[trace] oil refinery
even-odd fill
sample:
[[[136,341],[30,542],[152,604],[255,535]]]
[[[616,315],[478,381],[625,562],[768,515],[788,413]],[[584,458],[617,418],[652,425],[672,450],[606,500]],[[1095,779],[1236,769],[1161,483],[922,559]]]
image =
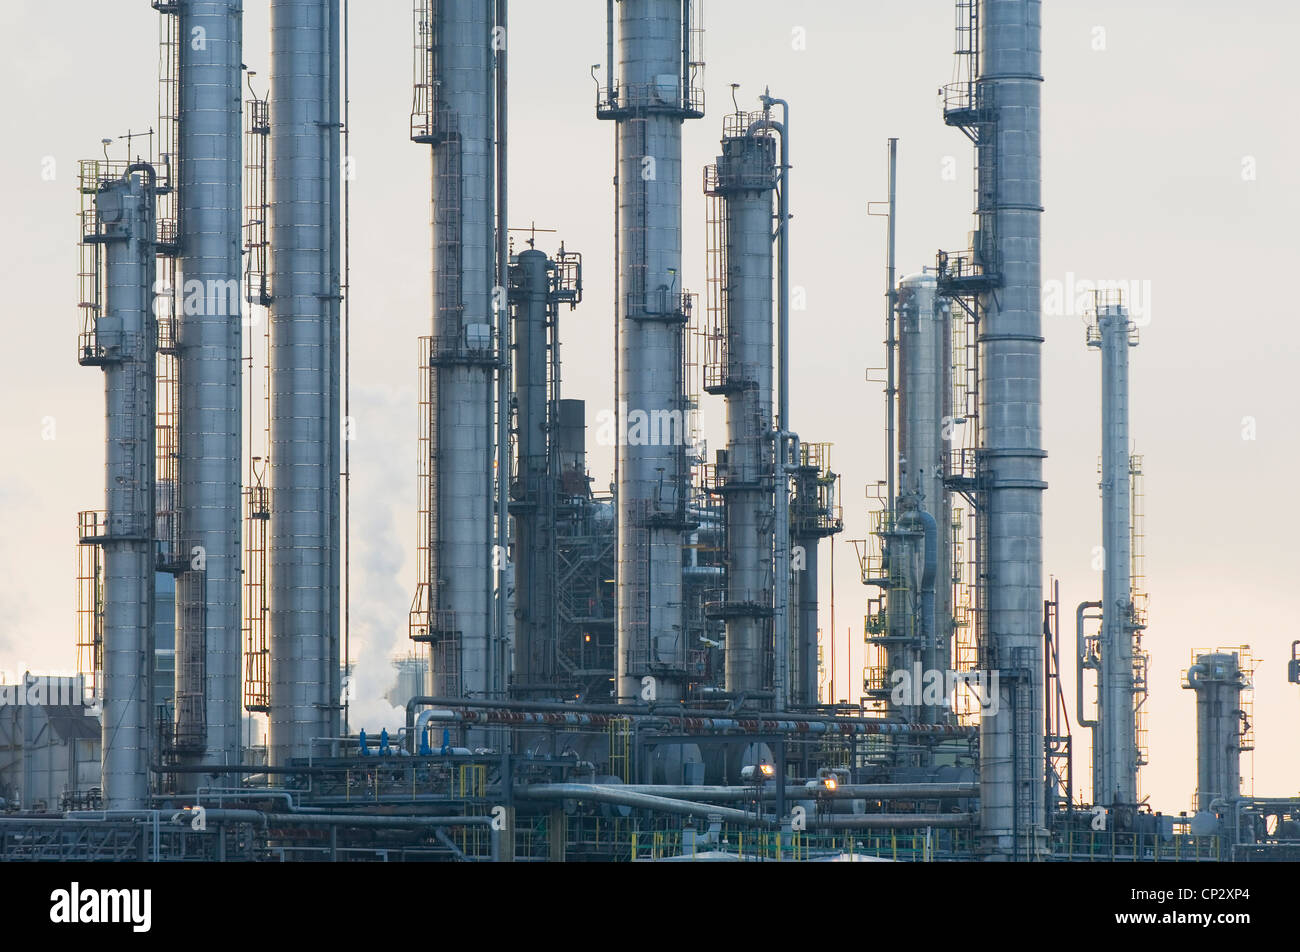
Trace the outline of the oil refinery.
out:
[[[908,169],[906,142],[883,135],[885,260],[865,262],[848,299],[862,339],[885,343],[879,375],[834,382],[859,421],[848,431],[796,396],[807,383],[790,358],[806,328],[791,263],[820,239],[800,218],[800,197],[801,101],[757,76],[705,102],[705,43],[725,49],[735,5],[699,0],[605,0],[604,47],[563,51],[592,81],[587,121],[610,135],[610,181],[553,182],[605,216],[606,246],[570,247],[562,219],[541,228],[511,172],[558,145],[509,105],[531,37],[509,26],[510,0],[410,0],[409,32],[385,40],[411,62],[409,129],[379,147],[427,156],[427,188],[406,212],[428,228],[427,270],[416,274],[424,333],[406,341],[353,305],[352,252],[379,237],[352,225],[364,193],[351,183],[352,137],[377,133],[351,101],[350,32],[366,14],[349,0],[269,0],[269,61],[259,70],[245,47],[245,0],[152,0],[158,27],[120,54],[158,62],[157,87],[137,90],[148,133],[101,141],[85,117],[71,117],[88,155],[61,196],[79,263],[66,358],[103,383],[103,402],[77,411],[104,421],[102,498],[58,528],[76,548],[76,611],[62,634],[77,676],[26,673],[0,690],[0,860],[450,862],[911,861],[1198,862],[1300,859],[1300,794],[1247,790],[1257,677],[1300,682],[1300,640],[1278,666],[1260,668],[1245,630],[1208,635],[1176,684],[1152,677],[1151,656],[1172,652],[1146,599],[1144,460],[1169,473],[1180,461],[1138,455],[1131,365],[1142,329],[1128,288],[1093,288],[1082,327],[1044,326],[1043,0],[953,0],[953,67],[932,118],[956,153],[973,155],[970,231],[927,237],[931,257],[898,264],[898,177]],[[352,349],[362,337],[382,344],[418,386],[407,448],[386,467],[417,465],[407,602],[392,606],[408,648],[396,659],[352,644],[360,530],[353,524]],[[1066,333],[1094,385],[1072,395],[1095,423],[1077,441],[1100,450],[1096,498],[1068,499],[1095,524],[1097,585],[1066,604],[1045,555],[1045,338]],[[1195,736],[1196,788],[1170,804],[1143,793],[1151,696],[1175,698]],[[609,411],[572,396],[563,356],[594,324],[613,326],[613,360],[597,365]],[[360,663],[398,672],[390,723],[358,716],[355,674]],[[861,585],[837,598],[862,625],[837,661],[834,580],[837,536]],[[836,471],[844,448],[885,438],[884,466],[864,492]],[[717,141],[705,166],[684,158],[683,138],[703,128]],[[869,531],[847,540],[845,512]]]

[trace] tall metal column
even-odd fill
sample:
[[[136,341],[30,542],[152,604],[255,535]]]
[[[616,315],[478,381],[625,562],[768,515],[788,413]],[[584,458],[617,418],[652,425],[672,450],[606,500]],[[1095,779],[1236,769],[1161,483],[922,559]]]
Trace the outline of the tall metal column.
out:
[[[89,352],[83,347],[82,362],[102,365],[106,384],[106,510],[104,524],[96,529],[83,525],[83,538],[90,532],[103,548],[103,665],[102,766],[106,806],[112,809],[146,809],[152,752],[150,737],[153,659],[154,589],[154,426],[156,325],[153,307],[155,272],[154,173],[149,166],[133,166],[123,178],[100,184],[95,202],[100,231],[84,240],[102,243],[103,309],[94,326],[94,347]]]
[[[774,195],[777,183],[777,143],[762,114],[739,114],[726,118],[721,154],[706,181],[706,192],[721,198],[725,245],[721,326],[716,330],[726,346],[719,358],[719,379],[705,382],[708,391],[725,394],[728,440],[724,467],[718,476],[726,514],[727,589],[725,602],[709,606],[709,615],[726,619],[725,685],[728,692],[753,693],[765,687],[764,660],[770,640],[773,581],[773,526],[775,515],[772,438],[773,412],[773,240]]]
[[[1240,761],[1244,717],[1242,692],[1247,685],[1246,673],[1241,669],[1238,653],[1222,651],[1198,654],[1184,676],[1183,688],[1195,691],[1196,698],[1197,760],[1197,810],[1210,811],[1215,800],[1236,800],[1241,796]]]
[[[1098,682],[1098,717],[1093,732],[1093,802],[1104,806],[1137,804],[1138,753],[1137,749],[1134,669],[1134,611],[1132,587],[1132,529],[1129,418],[1129,347],[1136,342],[1127,309],[1121,304],[1098,299],[1095,325],[1089,329],[1088,343],[1102,351],[1102,517],[1104,564],[1101,632],[1097,654]]]
[[[340,386],[340,101],[339,0],[271,0],[270,177],[271,228],[270,459],[271,508],[269,542],[270,627],[270,749],[274,765],[308,756],[312,738],[338,735],[340,713],[339,618]]]
[[[548,387],[548,259],[544,253],[531,248],[517,255],[517,281],[511,281],[515,295],[513,385],[516,418],[516,461],[511,503],[515,529],[515,605],[514,682],[518,694],[536,693],[554,674],[550,660],[553,655],[555,633],[553,613],[554,577],[555,487],[551,479],[550,454],[551,418]]]
[[[936,294],[936,278],[931,274],[914,274],[899,281],[898,389],[898,486],[900,495],[933,518],[934,553],[925,553],[925,563],[933,563],[932,605],[919,628],[920,660],[925,670],[946,671],[952,667],[951,500],[944,482],[945,434],[952,431],[951,383],[951,304]],[[934,721],[942,711],[928,705],[924,711],[927,721]]]
[[[620,163],[617,175],[619,221],[618,382],[618,556],[617,577],[618,697],[628,701],[640,698],[642,676],[656,677],[656,697],[662,701],[682,698],[687,680],[683,622],[682,547],[684,529],[690,525],[686,506],[688,406],[684,392],[683,330],[688,318],[681,278],[682,122],[703,116],[703,94],[692,85],[695,62],[692,39],[696,34],[693,0],[621,0],[618,7],[619,76],[614,78],[612,61],[598,104],[597,117],[616,121]]]
[[[416,0],[416,106],[412,119],[412,141],[432,146],[432,335],[427,356],[429,389],[426,577],[420,579],[419,610],[413,617],[412,638],[431,644],[431,689],[437,694],[484,697],[496,690],[501,679],[492,633],[494,393],[498,335],[494,332],[497,238],[494,216],[494,66],[491,4],[476,0]]]
[[[177,585],[176,617],[176,695],[176,738],[179,751],[206,764],[236,763],[239,758],[241,683],[241,529],[242,525],[241,326],[242,162],[241,158],[242,0],[185,0],[179,5],[178,244],[177,307],[180,429],[178,447],[180,557],[190,560]]]
[[[992,118],[979,134],[977,180],[979,233],[977,255],[985,270],[999,276],[999,286],[980,294],[979,359],[980,363],[979,452],[984,509],[980,514],[981,558],[986,580],[982,598],[985,650],[981,665],[1000,673],[996,712],[987,711],[981,721],[981,832],[984,849],[994,858],[1034,857],[1043,847],[1043,808],[1041,790],[1045,767],[1042,727],[1042,502],[1041,365],[1041,0],[980,0],[978,7],[979,64],[975,90],[976,108]]]

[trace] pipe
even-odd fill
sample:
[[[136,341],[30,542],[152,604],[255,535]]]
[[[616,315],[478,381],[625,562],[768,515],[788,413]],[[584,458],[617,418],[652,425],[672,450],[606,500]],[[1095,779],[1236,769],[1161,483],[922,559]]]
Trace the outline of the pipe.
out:
[[[560,783],[556,784],[536,784],[514,790],[516,798],[531,799],[554,799],[602,802],[680,815],[707,818],[712,817],[749,826],[772,828],[777,825],[775,818],[756,816],[743,810],[630,791],[621,787],[592,784]]]
[[[789,465],[791,458],[798,460],[797,437],[790,429],[789,410],[789,310],[790,280],[789,275],[790,165],[789,146],[790,108],[787,101],[770,96],[767,91],[759,98],[766,112],[774,105],[782,107],[782,121],[766,120],[768,126],[780,135],[780,164],[776,240],[778,244],[777,332],[778,394],[774,451],[776,484],[775,491],[776,513],[774,539],[774,652],[775,656],[773,686],[778,707],[783,708],[789,703],[790,603],[790,530]],[[792,439],[795,447],[793,451],[787,441]]]
[[[494,556],[491,562],[495,569],[495,644],[492,651],[492,691],[497,696],[503,693],[508,680],[506,655],[510,648],[507,632],[507,555],[509,542],[509,472],[508,465],[511,332],[507,290],[509,285],[508,188],[508,0],[497,0],[495,23],[490,44],[494,54],[496,133],[496,278],[494,294],[498,303],[497,326],[500,358],[497,369],[497,460],[496,535]]]
[[[974,826],[976,822],[976,815],[972,813],[953,813],[949,814],[870,814],[809,817],[807,823],[809,829],[843,830],[856,829],[885,829],[958,828]]]
[[[978,796],[978,783],[842,784],[831,790],[825,788],[817,781],[810,781],[806,784],[790,784],[785,786],[783,796],[790,800],[833,798],[878,800],[966,799]],[[711,801],[716,800],[770,800],[776,798],[775,784],[770,783],[757,790],[754,785],[726,786],[655,785],[618,785],[619,789],[691,800]]]
[[[1085,640],[1083,631],[1087,610],[1091,608],[1102,608],[1102,603],[1098,601],[1085,601],[1078,605],[1076,611],[1076,714],[1078,726],[1085,728],[1096,728],[1098,720],[1086,718],[1084,711],[1084,679],[1083,672],[1086,667],[1095,667],[1095,663],[1085,663],[1086,653]]]

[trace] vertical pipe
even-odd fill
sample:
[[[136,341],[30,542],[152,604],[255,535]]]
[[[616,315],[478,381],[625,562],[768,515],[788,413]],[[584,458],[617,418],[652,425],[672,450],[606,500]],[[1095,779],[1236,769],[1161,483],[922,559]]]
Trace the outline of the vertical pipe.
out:
[[[623,0],[619,7],[620,78],[609,77],[610,97],[598,104],[598,117],[617,121],[619,229],[618,385],[619,442],[617,468],[619,517],[617,578],[618,696],[626,701],[640,696],[642,675],[655,674],[660,701],[683,697],[686,682],[681,553],[685,514],[685,404],[682,359],[684,312],[682,305],[681,248],[682,122],[702,114],[683,80],[691,74],[682,52],[689,47],[689,29],[680,0]]]
[[[141,172],[101,186],[94,202],[102,230],[105,307],[95,326],[98,347],[102,352],[106,392],[106,519],[101,538],[104,551],[102,766],[106,805],[112,809],[142,809],[148,806],[154,589],[154,427],[156,323],[152,304],[155,274],[153,169],[143,166]]]
[[[983,105],[997,116],[980,133],[977,175],[982,253],[986,269],[1000,276],[1000,287],[980,295],[980,446],[985,505],[982,528],[986,581],[983,618],[988,644],[983,663],[1000,671],[998,709],[981,720],[981,831],[984,850],[995,859],[1038,855],[1044,843],[1041,788],[1045,765],[1040,713],[1043,694],[1041,632],[1043,451],[1041,447],[1041,83],[1041,0],[979,0],[980,61],[977,91]]]
[[[508,0],[497,0],[493,44],[495,54],[496,134],[496,285],[493,298],[497,305],[497,331],[501,358],[497,370],[498,377],[497,398],[498,415],[496,440],[498,453],[496,558],[491,561],[496,570],[495,637],[501,661],[493,666],[495,679],[494,690],[499,696],[506,683],[507,623],[507,566],[505,557],[509,540],[508,498],[509,494],[509,410],[511,331],[506,290],[509,286],[508,199]]]
[[[897,341],[896,336],[897,293],[896,280],[896,217],[897,151],[898,138],[889,138],[888,143],[888,206],[887,229],[887,332],[886,347],[887,369],[886,394],[887,444],[887,511],[891,513],[895,510],[895,425],[896,372],[895,365]]]
[[[182,659],[201,651],[204,666],[177,664],[177,738],[194,745],[189,752],[208,764],[236,763],[240,755],[242,590],[241,585],[242,477],[241,305],[242,183],[241,130],[242,0],[188,0],[180,5],[180,43],[178,151],[180,158],[178,193],[179,224],[178,327],[180,421],[178,451],[180,537],[193,573],[203,573],[201,582],[176,586],[176,658]],[[203,674],[202,683],[185,682],[194,674]]]
[[[789,417],[789,266],[790,166],[789,155],[790,111],[788,102],[765,93],[760,99],[766,110],[777,104],[783,109],[781,122],[769,121],[769,125],[780,133],[779,182],[776,237],[778,266],[777,313],[778,404],[775,432],[775,495],[776,509],[774,549],[774,628],[773,637],[775,658],[773,681],[774,704],[777,710],[784,710],[789,701],[790,611],[791,560],[790,555],[790,460],[798,461],[798,437],[791,431]]]
[[[340,199],[339,108],[339,0],[271,0],[270,189],[272,300],[270,323],[270,461],[271,512],[269,538],[270,629],[270,755],[275,766],[308,756],[312,738],[338,735],[339,521],[340,422],[339,417],[339,203]]]

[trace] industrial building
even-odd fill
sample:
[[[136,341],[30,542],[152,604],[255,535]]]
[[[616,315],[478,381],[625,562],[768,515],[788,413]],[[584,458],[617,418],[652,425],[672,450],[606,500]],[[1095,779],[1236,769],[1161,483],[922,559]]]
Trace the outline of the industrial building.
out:
[[[944,87],[939,121],[974,150],[973,230],[900,276],[895,262],[897,140],[889,140],[888,261],[882,320],[886,351],[886,471],[870,495],[870,537],[858,544],[867,659],[856,704],[825,690],[827,624],[817,602],[822,549],[844,529],[845,497],[820,420],[791,417],[791,247],[805,241],[791,202],[799,106],[766,89],[744,105],[704,102],[703,0],[608,0],[592,120],[611,124],[613,179],[613,257],[509,227],[529,198],[510,191],[510,155],[539,145],[510,136],[507,0],[413,0],[410,142],[429,152],[428,333],[418,339],[417,534],[407,656],[395,661],[402,723],[354,724],[350,717],[348,452],[349,250],[347,0],[271,0],[269,85],[259,97],[243,58],[243,0],[152,0],[161,25],[157,136],[80,163],[80,362],[105,376],[104,508],[78,514],[77,697],[0,709],[0,860],[841,861],[1200,861],[1300,858],[1300,799],[1243,794],[1239,756],[1251,748],[1251,659],[1245,645],[1197,654],[1183,677],[1197,716],[1196,808],[1162,810],[1141,795],[1147,693],[1174,687],[1150,683],[1140,524],[1142,457],[1132,454],[1129,355],[1138,335],[1122,294],[1098,293],[1080,349],[1100,352],[1102,588],[1075,609],[1076,710],[1062,692],[1060,587],[1044,580],[1042,348],[1041,0],[955,0],[957,80]],[[591,473],[587,437],[599,422],[561,387],[572,313],[600,312],[582,283],[597,267],[613,272],[615,472]],[[699,170],[682,161],[686,122],[717,129],[716,160]],[[1074,737],[1091,731],[1091,797],[1079,798]],[[726,412],[716,446],[700,439],[697,413],[708,400]],[[705,225],[705,261],[684,260],[682,231]],[[707,221],[683,223],[683,194],[702,185]],[[264,342],[244,339],[248,307],[270,315]],[[250,375],[265,374],[267,403],[248,397]],[[249,432],[265,432],[265,455],[243,453]]]

